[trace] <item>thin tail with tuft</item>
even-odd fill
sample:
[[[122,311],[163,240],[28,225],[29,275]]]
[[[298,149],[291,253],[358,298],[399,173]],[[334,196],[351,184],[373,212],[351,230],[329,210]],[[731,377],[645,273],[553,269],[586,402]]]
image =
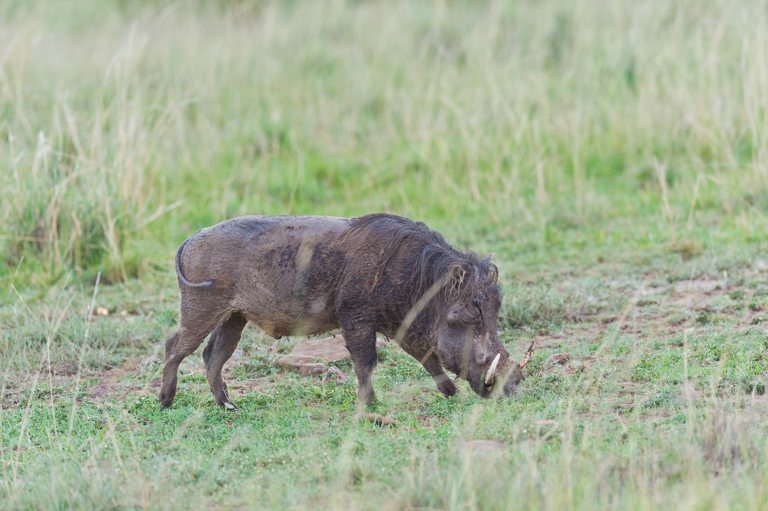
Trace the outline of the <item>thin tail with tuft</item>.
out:
[[[177,251],[175,259],[175,264],[176,272],[180,282],[187,286],[192,287],[206,289],[214,289],[222,287],[223,282],[219,282],[219,280],[229,280],[227,279],[213,279],[198,283],[193,283],[187,280],[182,273],[180,267],[180,257],[185,246],[189,239],[186,239],[181,245]]]

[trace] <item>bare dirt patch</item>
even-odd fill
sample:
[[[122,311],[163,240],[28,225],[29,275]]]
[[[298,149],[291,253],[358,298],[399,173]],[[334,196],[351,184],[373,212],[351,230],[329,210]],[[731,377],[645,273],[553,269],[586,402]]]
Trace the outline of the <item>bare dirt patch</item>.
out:
[[[576,336],[595,340],[602,334],[606,334],[612,325],[618,325],[623,335],[636,335],[642,337],[674,335],[690,328],[705,325],[715,329],[720,324],[730,329],[740,331],[758,326],[765,320],[768,326],[768,306],[751,301],[755,291],[747,286],[728,284],[724,281],[703,278],[699,279],[679,281],[669,285],[637,289],[634,301],[619,314],[595,315],[588,321],[566,325],[562,330],[538,333],[533,336],[538,348],[552,351],[567,347]]]

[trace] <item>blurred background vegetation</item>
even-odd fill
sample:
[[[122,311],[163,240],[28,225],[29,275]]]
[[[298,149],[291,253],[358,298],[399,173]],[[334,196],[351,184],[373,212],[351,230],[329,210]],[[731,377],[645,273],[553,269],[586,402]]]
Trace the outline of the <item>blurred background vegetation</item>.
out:
[[[426,221],[456,243],[497,252],[509,268],[539,269],[558,261],[580,266],[669,252],[687,258],[708,250],[724,251],[734,243],[754,254],[765,245],[768,168],[768,5],[766,1],[684,0],[675,2],[545,1],[501,2],[437,1],[228,2],[124,0],[35,1],[5,0],[0,11],[0,282],[45,286],[72,272],[88,280],[100,269],[111,283],[171,270],[172,254],[179,243],[198,229],[230,217],[248,214],[308,214],[352,216],[383,210]]]

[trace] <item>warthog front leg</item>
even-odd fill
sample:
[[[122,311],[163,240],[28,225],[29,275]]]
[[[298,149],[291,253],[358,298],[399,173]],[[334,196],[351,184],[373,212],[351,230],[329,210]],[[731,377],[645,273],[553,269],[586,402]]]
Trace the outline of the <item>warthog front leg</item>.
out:
[[[403,348],[405,351],[419,361],[422,365],[433,378],[439,391],[446,396],[450,397],[454,395],[458,392],[458,388],[451,378],[445,372],[438,356],[434,350],[430,350],[425,353],[421,351],[406,347],[404,342]]]
[[[222,377],[222,369],[224,365],[236,349],[247,321],[241,313],[233,313],[227,321],[214,330],[202,355],[205,365],[208,382],[217,404],[231,410],[236,408],[228,396],[227,386]]]
[[[377,364],[376,339],[375,330],[371,327],[367,327],[359,325],[347,327],[342,320],[343,335],[346,341],[346,347],[350,353],[353,364],[354,370],[358,380],[358,402],[366,406],[371,404],[376,398],[371,379],[372,373]]]

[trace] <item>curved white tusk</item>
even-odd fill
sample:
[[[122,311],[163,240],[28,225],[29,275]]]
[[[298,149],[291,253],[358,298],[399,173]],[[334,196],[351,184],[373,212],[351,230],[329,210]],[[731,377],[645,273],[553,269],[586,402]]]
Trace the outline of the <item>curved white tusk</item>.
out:
[[[500,353],[498,353],[491,364],[486,375],[485,382],[485,386],[489,386],[493,385],[495,377],[495,373],[500,357]]]

